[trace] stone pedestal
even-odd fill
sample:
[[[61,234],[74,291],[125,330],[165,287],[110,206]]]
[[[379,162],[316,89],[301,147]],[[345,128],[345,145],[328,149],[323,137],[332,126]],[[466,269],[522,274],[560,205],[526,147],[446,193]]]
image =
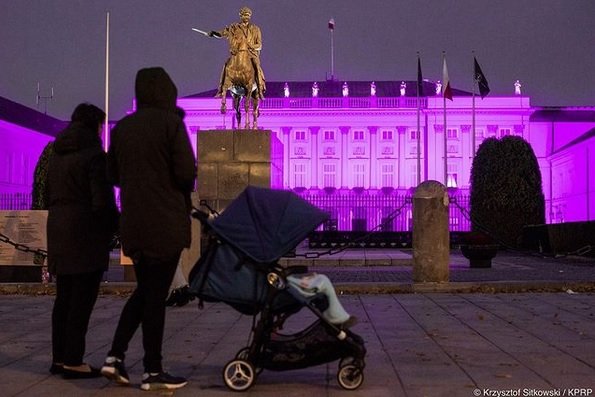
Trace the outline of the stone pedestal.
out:
[[[449,282],[449,277],[449,201],[446,189],[442,184],[436,181],[425,181],[417,187],[413,198],[413,282]]]
[[[200,208],[200,201],[205,200],[210,207],[221,213],[248,185],[273,188],[282,188],[283,174],[283,145],[273,132],[269,130],[207,130],[197,132],[197,192],[193,196],[192,200],[195,207]],[[186,277],[200,256],[201,229],[200,224],[197,220],[192,220],[192,241],[190,249],[186,250],[182,253],[182,269]]]
[[[197,181],[197,192],[200,200],[206,200],[210,206],[218,211],[222,210],[232,201],[249,185],[262,187],[281,188],[283,175],[283,145],[273,132],[269,130],[209,130],[197,132],[197,156],[198,160]]]

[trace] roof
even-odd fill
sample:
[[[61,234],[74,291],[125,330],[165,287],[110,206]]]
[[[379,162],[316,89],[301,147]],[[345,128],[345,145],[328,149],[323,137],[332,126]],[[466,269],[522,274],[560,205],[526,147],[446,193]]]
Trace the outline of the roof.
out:
[[[569,148],[579,144],[592,138],[595,137],[595,128],[592,128],[582,135],[576,138],[570,142],[556,150],[552,153],[552,155],[558,153],[559,153]]]
[[[531,122],[595,122],[595,111],[593,107],[582,109],[574,109],[566,107],[553,107],[549,108],[543,108],[535,111],[531,114],[530,119]]]
[[[319,89],[318,97],[324,98],[333,97],[342,97],[342,88],[344,83],[347,83],[349,90],[349,97],[370,97],[370,88],[372,81],[356,81],[328,80],[326,81],[317,81]],[[283,98],[285,84],[287,83],[290,93],[290,97],[301,98],[311,97],[313,81],[292,81],[285,82],[271,81],[273,82],[266,81],[267,88],[266,97],[273,98]],[[416,89],[417,81],[398,81],[375,81],[376,91],[376,97],[401,97],[400,88],[402,82],[406,84],[405,96],[416,97]],[[434,82],[423,80],[423,90],[426,96],[435,96],[436,83]],[[210,98],[214,97],[216,93],[216,89],[210,90],[186,96],[183,98]],[[470,96],[473,94],[464,90],[453,89],[453,96]]]
[[[67,126],[68,122],[57,119],[20,104],[12,101],[0,96],[0,119],[10,123],[54,137]]]

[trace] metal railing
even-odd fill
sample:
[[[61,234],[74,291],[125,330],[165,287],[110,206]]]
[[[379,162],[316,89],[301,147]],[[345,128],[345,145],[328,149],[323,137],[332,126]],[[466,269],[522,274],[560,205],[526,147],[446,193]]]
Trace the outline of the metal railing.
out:
[[[412,195],[408,191],[398,190],[366,190],[357,188],[350,190],[345,189],[337,190],[307,190],[295,192],[310,203],[326,212],[330,215],[330,219],[319,228],[320,231],[378,231],[387,232],[412,230],[413,210]],[[469,197],[467,193],[456,192],[450,194],[450,200],[458,204],[449,206],[449,231],[469,231],[471,227],[467,214],[469,203]]]
[[[0,193],[0,210],[27,210],[31,209],[32,198],[32,194],[30,193],[16,192],[18,193]]]
[[[309,202],[330,214],[330,220],[322,226],[319,230],[357,231],[412,231],[412,194],[406,190],[387,190],[377,189],[367,190],[357,189],[347,189],[307,190],[295,192]],[[449,226],[451,231],[469,231],[471,226],[467,215],[469,208],[469,196],[467,192],[450,193],[450,199],[453,203],[449,207]],[[32,198],[31,193],[0,193],[0,210],[30,210]],[[119,208],[119,194],[116,198]],[[398,209],[398,213],[394,213]]]

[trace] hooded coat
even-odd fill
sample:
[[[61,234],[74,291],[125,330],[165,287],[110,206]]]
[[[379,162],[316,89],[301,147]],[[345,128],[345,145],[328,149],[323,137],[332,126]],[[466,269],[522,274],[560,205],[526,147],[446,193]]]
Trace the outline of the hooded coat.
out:
[[[48,266],[50,273],[60,275],[88,273],[107,269],[109,261],[109,246],[117,227],[118,212],[115,202],[113,188],[106,180],[106,155],[102,148],[98,133],[78,122],[73,122],[57,137],[53,146],[53,153],[49,160],[46,191],[48,214],[47,226]]]
[[[137,73],[135,86],[137,111],[119,121],[112,131],[110,147],[108,153],[108,179],[120,187],[121,216],[120,231],[124,254],[134,259],[144,257],[159,259],[171,258],[190,245],[190,193],[193,189],[196,172],[195,158],[184,123],[176,112],[177,88],[163,68],[146,68]]]

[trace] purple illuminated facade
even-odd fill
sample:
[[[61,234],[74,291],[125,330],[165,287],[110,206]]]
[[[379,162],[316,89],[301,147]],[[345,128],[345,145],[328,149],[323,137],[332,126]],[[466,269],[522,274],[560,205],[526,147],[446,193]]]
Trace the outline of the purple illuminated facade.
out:
[[[418,133],[418,101],[415,91],[416,81],[391,81],[267,82],[267,97],[261,104],[260,128],[273,131],[282,143],[283,173],[275,187],[291,189],[331,213],[335,223],[329,227],[341,230],[372,230],[396,209],[402,209],[402,215],[386,226],[387,230],[411,230],[411,208],[405,202],[418,181],[418,146],[420,142],[420,180],[436,179],[450,187],[451,194],[463,207],[467,206],[471,165],[475,148],[487,137],[521,136],[531,144],[539,161],[546,204],[546,218],[549,223],[595,220],[595,161],[589,158],[595,151],[595,108],[537,108],[531,106],[529,97],[514,93],[509,96],[489,96],[482,100],[464,91],[453,90],[454,100],[446,103],[446,129],[442,96],[437,96],[435,83],[424,81],[425,96],[419,99],[420,128]],[[0,192],[29,192],[32,174],[36,159],[51,135],[4,118],[0,121],[1,155]],[[215,99],[214,90],[178,99],[178,105],[186,110],[186,123],[194,146],[199,131],[234,128],[232,110],[225,115],[220,114],[220,99]],[[468,222],[454,208],[451,212],[451,230],[468,230]],[[228,97],[227,109],[231,109],[231,101]]]
[[[47,143],[52,140],[59,131],[65,127],[66,123],[4,98],[0,97],[0,209],[29,209],[34,170],[39,156]]]
[[[424,91],[433,95],[420,98],[420,141],[417,126],[418,104],[415,91],[415,82],[349,82],[268,82],[267,97],[261,105],[260,128],[273,130],[283,144],[283,188],[292,189],[332,214],[339,230],[371,230],[396,208],[417,184],[418,145],[421,141],[421,180],[436,179],[451,188],[451,195],[467,206],[471,165],[474,153],[473,142],[477,148],[486,137],[521,136],[531,144],[539,161],[546,200],[546,217],[549,222],[595,220],[595,167],[588,157],[594,149],[595,108],[536,108],[531,106],[529,97],[520,95],[518,89],[514,95],[502,97],[489,96],[482,100],[477,96],[474,106],[471,93],[454,90],[454,100],[446,103],[447,120],[444,128],[444,107],[442,97],[437,95],[434,83],[425,82]],[[193,137],[202,130],[234,128],[232,112],[221,115],[219,99],[213,98],[214,90],[179,99],[179,103],[187,112],[186,122]],[[410,207],[404,206],[404,213],[389,226],[389,230],[410,230]],[[468,222],[459,214],[451,212],[451,230],[468,230]],[[473,137],[473,114],[475,114],[475,141]]]

